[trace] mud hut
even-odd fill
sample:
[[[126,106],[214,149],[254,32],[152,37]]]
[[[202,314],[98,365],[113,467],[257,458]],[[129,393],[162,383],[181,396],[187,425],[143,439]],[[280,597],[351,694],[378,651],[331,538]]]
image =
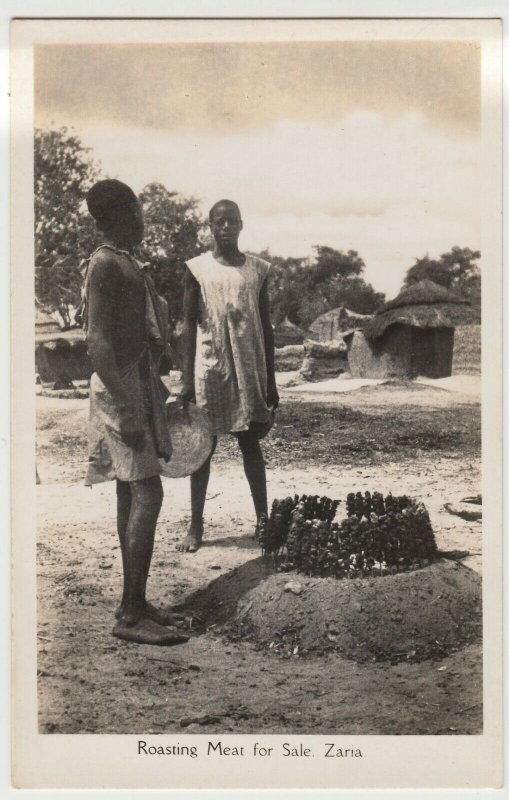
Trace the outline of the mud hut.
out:
[[[372,315],[363,315],[350,310],[344,306],[330,310],[321,315],[310,325],[309,330],[312,339],[322,342],[338,341],[342,339],[344,333],[353,329],[361,329],[372,319]]]
[[[412,378],[419,376],[437,378],[451,376],[455,327],[470,320],[472,315],[470,303],[453,292],[429,280],[423,280],[405,289],[393,300],[387,303],[384,307],[363,329],[350,332],[344,337],[348,347],[348,359],[351,376],[380,378],[389,377]]]
[[[455,328],[454,337],[454,343],[452,369],[452,374],[473,375],[477,375],[481,374],[481,324],[469,324],[461,325]]]

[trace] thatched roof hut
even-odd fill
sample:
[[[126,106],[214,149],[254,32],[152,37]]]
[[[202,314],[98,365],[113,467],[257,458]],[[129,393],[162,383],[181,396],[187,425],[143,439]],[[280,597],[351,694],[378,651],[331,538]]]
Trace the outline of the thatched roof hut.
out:
[[[437,378],[451,375],[455,326],[472,321],[472,310],[469,302],[446,288],[428,280],[423,280],[405,289],[393,300],[385,304],[384,308],[364,326],[364,330],[345,337],[349,348],[349,364],[352,375],[359,377],[409,377],[424,376]]]
[[[315,340],[323,342],[341,340],[344,333],[353,329],[361,329],[372,319],[371,315],[365,315],[352,311],[344,306],[327,311],[314,320],[314,322],[310,325],[309,330]]]
[[[396,298],[386,303],[383,309],[370,321],[364,326],[364,332],[367,339],[373,341],[381,337],[390,326],[397,324],[418,328],[429,329],[454,328],[458,325],[464,324],[472,318],[472,313],[470,302],[451,291],[429,280],[423,280],[403,290]]]
[[[71,342],[82,341],[86,338],[81,328],[74,328],[66,331],[61,328],[56,318],[46,310],[42,304],[36,298],[35,305],[35,337],[36,343],[42,343],[55,341],[58,339],[66,340]]]
[[[309,333],[292,322],[286,317],[280,324],[275,327],[274,331],[275,347],[278,348],[284,347],[290,345],[302,344],[306,338],[310,338]]]
[[[67,331],[63,331],[54,317],[45,310],[42,304],[36,299],[35,308],[35,368],[40,377],[41,381],[55,383],[60,381],[64,383],[74,380],[88,380],[93,372],[88,354],[83,330],[78,328]]]

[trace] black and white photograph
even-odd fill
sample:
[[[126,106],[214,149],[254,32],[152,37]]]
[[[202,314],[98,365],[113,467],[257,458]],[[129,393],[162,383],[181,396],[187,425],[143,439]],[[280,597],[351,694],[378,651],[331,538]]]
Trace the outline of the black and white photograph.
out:
[[[68,33],[36,37],[31,51],[33,190],[27,220],[33,222],[33,267],[27,266],[32,333],[27,335],[35,419],[34,472],[23,477],[35,499],[34,561],[36,640],[36,735],[46,743],[83,734],[135,736],[129,755],[149,770],[157,757],[192,772],[194,759],[210,758],[227,770],[249,752],[251,769],[263,771],[276,752],[290,772],[311,757],[330,787],[341,785],[337,770],[360,770],[371,737],[434,737],[459,744],[498,729],[486,720],[483,581],[501,543],[501,530],[490,530],[490,556],[484,551],[486,514],[497,514],[498,462],[482,464],[486,332],[500,346],[496,303],[486,312],[485,289],[497,299],[499,244],[485,225],[486,210],[498,202],[497,185],[487,190],[486,129],[482,122],[486,107],[500,126],[500,97],[485,87],[486,31],[497,41],[497,21],[451,21],[431,20],[429,31],[372,21],[371,34],[347,21],[228,21],[177,21],[143,38],[140,26],[116,35],[113,20],[93,38],[73,20]],[[491,437],[498,439],[495,377]]]

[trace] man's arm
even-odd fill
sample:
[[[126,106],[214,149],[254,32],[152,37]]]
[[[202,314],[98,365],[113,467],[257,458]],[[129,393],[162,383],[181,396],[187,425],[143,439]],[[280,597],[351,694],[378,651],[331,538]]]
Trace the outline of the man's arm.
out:
[[[264,339],[265,351],[267,370],[267,404],[275,409],[279,404],[279,396],[277,390],[275,376],[274,337],[270,316],[270,308],[267,283],[267,278],[261,287],[259,299],[259,309]]]
[[[111,396],[120,416],[120,432],[124,442],[135,449],[142,448],[144,435],[139,416],[139,410],[134,407],[121,379],[112,345],[111,330],[113,303],[120,301],[115,291],[115,262],[103,257],[91,267],[88,289],[88,321],[87,342],[89,355],[94,369]]]
[[[200,287],[198,282],[187,268],[184,280],[183,321],[183,327],[181,336],[182,348],[182,380],[183,384],[180,396],[183,400],[195,402],[195,392],[194,375],[199,307]]]

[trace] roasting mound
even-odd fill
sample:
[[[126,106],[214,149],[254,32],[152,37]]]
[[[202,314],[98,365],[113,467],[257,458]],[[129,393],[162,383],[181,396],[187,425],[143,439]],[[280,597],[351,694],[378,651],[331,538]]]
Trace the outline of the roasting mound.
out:
[[[332,577],[308,577],[296,572],[277,572],[269,559],[257,558],[217,579],[188,599],[183,608],[200,619],[205,629],[213,625],[215,630],[230,638],[247,640],[271,653],[287,656],[317,655],[335,651],[344,657],[358,662],[375,661],[422,661],[443,656],[479,639],[482,631],[481,578],[477,573],[456,562],[441,559],[420,569],[373,578],[369,577],[338,580]]]

